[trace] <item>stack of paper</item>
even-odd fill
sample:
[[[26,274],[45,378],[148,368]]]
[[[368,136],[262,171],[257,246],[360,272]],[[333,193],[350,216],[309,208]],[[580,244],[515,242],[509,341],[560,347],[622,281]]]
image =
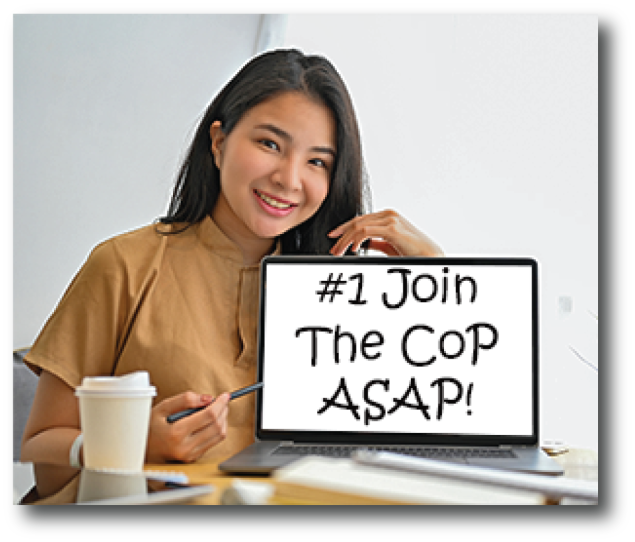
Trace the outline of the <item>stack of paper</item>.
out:
[[[275,504],[372,505],[403,504],[426,504],[527,505],[545,504],[545,497],[539,493],[524,490],[499,487],[492,485],[425,474],[416,474],[361,464],[349,459],[334,459],[318,457],[307,457],[279,470],[274,473],[276,492],[270,503]]]

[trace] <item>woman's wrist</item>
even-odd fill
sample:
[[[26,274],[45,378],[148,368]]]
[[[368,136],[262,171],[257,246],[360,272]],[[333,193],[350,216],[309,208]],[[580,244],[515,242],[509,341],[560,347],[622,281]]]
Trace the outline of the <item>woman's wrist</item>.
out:
[[[69,463],[71,467],[81,468],[83,464],[83,435],[81,432],[76,438],[71,446],[69,456]]]

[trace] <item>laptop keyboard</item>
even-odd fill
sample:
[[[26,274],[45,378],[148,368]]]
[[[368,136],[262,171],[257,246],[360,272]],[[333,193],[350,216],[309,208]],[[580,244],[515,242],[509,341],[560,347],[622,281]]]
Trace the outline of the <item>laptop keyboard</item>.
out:
[[[515,458],[516,454],[511,449],[485,448],[436,448],[415,447],[405,446],[362,446],[312,445],[283,445],[274,450],[274,455],[312,455],[329,457],[346,458],[350,457],[351,453],[357,450],[384,451],[431,459],[455,459],[478,458]]]

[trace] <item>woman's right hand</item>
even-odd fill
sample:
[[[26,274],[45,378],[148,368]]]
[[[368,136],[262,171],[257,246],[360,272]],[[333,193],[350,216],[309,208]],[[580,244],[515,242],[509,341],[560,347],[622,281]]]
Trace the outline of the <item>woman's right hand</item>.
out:
[[[349,247],[354,253],[358,252],[364,241],[369,240],[368,248],[382,252],[390,257],[401,256],[409,256],[430,257],[443,256],[443,252],[437,244],[398,213],[392,209],[358,216],[341,225],[327,235],[332,239],[339,238],[331,249],[331,254],[338,256],[343,256]]]
[[[216,398],[206,395],[200,395],[190,391],[165,399],[154,407],[151,412],[146,457],[147,463],[164,463],[170,461],[192,462],[204,455],[207,450],[220,443],[226,437],[228,408],[230,397],[229,393],[224,393]],[[202,410],[172,423],[166,421],[169,415],[188,409],[200,407],[207,407]]]

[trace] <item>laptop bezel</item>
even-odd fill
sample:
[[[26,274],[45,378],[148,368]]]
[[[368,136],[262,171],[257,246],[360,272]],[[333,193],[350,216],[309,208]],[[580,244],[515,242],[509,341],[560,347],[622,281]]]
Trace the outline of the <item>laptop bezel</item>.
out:
[[[469,446],[537,446],[539,431],[539,340],[538,265],[535,259],[524,257],[445,257],[439,258],[411,257],[399,257],[398,264],[406,266],[410,265],[457,266],[463,265],[514,266],[530,267],[532,272],[532,411],[532,435],[502,435],[422,433],[414,434],[383,432],[358,432],[279,430],[263,429],[262,424],[263,397],[266,392],[266,385],[256,396],[256,439],[262,441],[291,441],[295,443],[330,444],[353,444]],[[343,256],[345,257],[285,255],[286,256],[268,256],[263,259],[260,271],[260,288],[257,367],[258,381],[263,381],[264,349],[265,310],[267,275],[269,267],[288,263],[337,266],[351,263],[364,266],[395,264],[395,260],[380,256]]]

